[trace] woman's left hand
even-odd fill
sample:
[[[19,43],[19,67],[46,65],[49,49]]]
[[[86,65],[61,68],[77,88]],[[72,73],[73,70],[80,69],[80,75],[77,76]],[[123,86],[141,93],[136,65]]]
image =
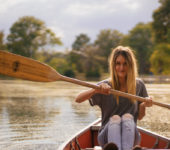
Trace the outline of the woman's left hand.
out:
[[[146,97],[147,100],[144,102],[145,107],[151,107],[153,103],[153,102],[151,97]]]
[[[153,103],[152,98],[150,97],[145,97],[146,99],[146,101],[141,103],[139,106],[139,112],[138,119],[141,120],[145,115],[146,106],[147,107],[151,107]]]

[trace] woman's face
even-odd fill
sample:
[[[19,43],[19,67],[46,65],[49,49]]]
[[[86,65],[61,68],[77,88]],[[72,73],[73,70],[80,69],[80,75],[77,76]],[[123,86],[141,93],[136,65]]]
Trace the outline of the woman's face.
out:
[[[125,57],[124,57],[121,55],[119,55],[116,60],[116,67],[115,68],[119,79],[120,78],[126,78],[128,70],[127,62],[126,61]]]

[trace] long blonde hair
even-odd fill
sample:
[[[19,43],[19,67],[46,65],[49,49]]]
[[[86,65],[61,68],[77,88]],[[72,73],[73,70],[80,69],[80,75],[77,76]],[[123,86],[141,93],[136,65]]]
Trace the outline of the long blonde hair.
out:
[[[127,92],[131,94],[136,95],[136,78],[138,74],[137,72],[137,68],[136,61],[133,51],[128,47],[119,46],[114,49],[113,49],[111,54],[109,58],[110,76],[111,74],[110,81],[112,85],[112,88],[116,90],[120,90],[120,85],[117,74],[116,69],[115,71],[116,65],[116,60],[119,55],[123,56],[125,58],[127,65],[128,69],[126,81],[127,87]],[[117,95],[116,100],[117,98],[117,104],[119,104],[119,98]],[[136,101],[133,99],[130,100],[134,103]]]

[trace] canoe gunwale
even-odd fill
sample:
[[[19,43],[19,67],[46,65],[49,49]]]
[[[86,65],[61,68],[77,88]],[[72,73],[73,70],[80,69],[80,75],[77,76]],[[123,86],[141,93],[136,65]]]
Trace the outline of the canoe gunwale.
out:
[[[156,133],[143,128],[138,126],[138,128],[137,126],[138,130],[149,135],[154,137],[158,139],[159,140],[169,141],[168,142],[170,145],[170,138],[160,135]]]
[[[82,134],[90,129],[91,129],[92,126],[97,124],[102,120],[100,118],[96,120],[90,124],[86,127],[81,130],[72,136],[61,145],[58,150],[64,150],[65,146],[72,142],[72,141],[76,141],[78,137],[82,135]]]
[[[58,150],[69,150],[65,147],[67,147],[69,144],[70,148],[73,146],[73,149],[69,149],[70,150],[73,150],[75,146],[79,148],[78,149],[80,149],[79,146],[78,138],[82,136],[85,133],[90,130],[90,131],[95,132],[97,132],[99,129],[100,128],[99,123],[101,122],[101,118],[98,119],[83,129],[72,136],[60,146]],[[170,138],[160,135],[154,132],[152,132],[146,129],[144,129],[140,127],[138,127],[138,130],[143,133],[156,139],[156,140],[153,146],[153,149],[157,147],[158,146],[160,141],[165,141],[167,143],[165,148],[164,146],[164,149],[169,149],[170,147]],[[74,147],[73,145],[71,144],[74,144]],[[77,150],[77,149],[76,147],[76,150]]]

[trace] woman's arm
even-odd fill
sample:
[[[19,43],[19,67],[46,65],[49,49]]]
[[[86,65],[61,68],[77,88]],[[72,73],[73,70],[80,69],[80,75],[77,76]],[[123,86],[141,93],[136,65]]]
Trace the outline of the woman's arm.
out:
[[[75,101],[79,103],[80,103],[88,99],[89,99],[96,93],[95,89],[90,89],[92,90],[88,90],[81,93],[76,97]]]
[[[140,104],[139,107],[139,112],[138,119],[141,120],[145,115],[146,107],[151,107],[152,105],[152,98],[150,97],[149,96],[147,101]]]
[[[107,94],[105,95],[110,94],[109,91],[111,88],[108,84],[104,83],[103,83],[99,85],[100,89],[92,89],[82,92],[76,97],[75,101],[79,103],[80,103],[91,98],[94,94],[98,93],[103,94]]]
[[[144,102],[140,104],[139,107],[139,112],[138,119],[141,120],[145,115],[145,110],[146,110]]]

